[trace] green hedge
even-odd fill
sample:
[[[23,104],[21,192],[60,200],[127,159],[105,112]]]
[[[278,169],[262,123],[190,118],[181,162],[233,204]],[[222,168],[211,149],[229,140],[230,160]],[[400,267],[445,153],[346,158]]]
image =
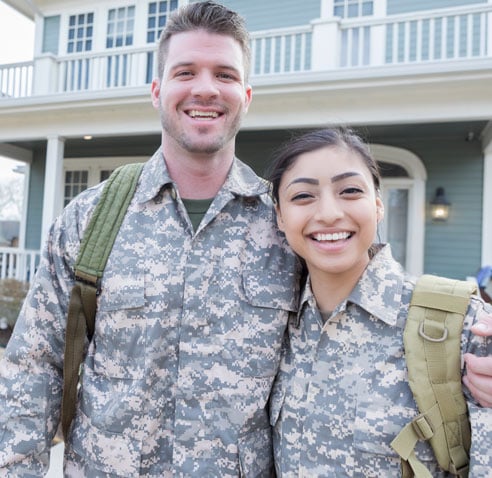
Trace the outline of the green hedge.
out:
[[[30,284],[13,279],[2,279],[0,282],[0,318],[6,318],[9,326],[13,327],[18,316],[21,307],[29,288]]]

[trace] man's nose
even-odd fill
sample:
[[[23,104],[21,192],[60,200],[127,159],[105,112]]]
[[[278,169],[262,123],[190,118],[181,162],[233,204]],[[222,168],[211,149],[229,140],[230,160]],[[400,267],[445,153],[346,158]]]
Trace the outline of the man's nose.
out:
[[[214,97],[219,95],[219,91],[217,83],[217,79],[212,72],[202,72],[196,76],[193,82],[192,94],[195,96],[206,98]]]

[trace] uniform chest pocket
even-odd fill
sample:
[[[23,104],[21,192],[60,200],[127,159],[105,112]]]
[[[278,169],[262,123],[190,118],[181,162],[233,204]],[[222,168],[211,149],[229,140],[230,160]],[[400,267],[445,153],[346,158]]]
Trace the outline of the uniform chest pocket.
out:
[[[296,292],[288,273],[258,268],[236,271],[227,269],[224,273],[219,269],[214,269],[212,277],[204,277],[206,292],[201,291],[205,305],[200,308],[195,306],[188,315],[192,317],[194,327],[201,327],[200,334],[196,339],[197,349],[211,362],[216,361],[233,370],[241,377],[266,379],[269,387],[279,366],[281,341],[287,325],[289,311],[294,308]]]
[[[113,378],[130,379],[139,379],[145,376],[145,354],[147,333],[147,322],[145,314],[145,293],[144,278],[143,274],[123,277],[114,277],[103,283],[102,292],[99,299],[96,317],[95,332],[93,340],[94,362],[94,372]]]

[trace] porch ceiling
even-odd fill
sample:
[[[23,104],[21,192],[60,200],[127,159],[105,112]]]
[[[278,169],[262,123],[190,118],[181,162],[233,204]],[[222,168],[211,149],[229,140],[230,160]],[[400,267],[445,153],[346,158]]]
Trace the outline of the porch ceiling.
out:
[[[478,140],[487,124],[487,121],[463,121],[459,122],[406,124],[355,126],[359,133],[372,142],[390,142],[403,139],[409,140],[431,138],[436,139],[450,137],[461,137],[465,140]],[[146,135],[105,136],[97,136],[88,141],[81,138],[67,138],[65,142],[65,158],[90,157],[133,156],[150,156],[158,147],[161,139],[159,134],[148,134]],[[262,148],[263,141],[269,147],[287,140],[293,132],[302,130],[302,128],[290,128],[286,129],[242,130],[238,136],[238,145],[252,143],[258,148]],[[31,151],[44,151],[46,147],[46,141],[42,140],[12,142],[8,144]],[[240,153],[241,147],[238,147]]]

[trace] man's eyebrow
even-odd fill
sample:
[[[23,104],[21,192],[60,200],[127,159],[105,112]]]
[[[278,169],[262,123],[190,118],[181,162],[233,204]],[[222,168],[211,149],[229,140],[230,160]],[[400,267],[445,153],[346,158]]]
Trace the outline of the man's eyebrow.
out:
[[[197,63],[193,61],[182,61],[171,65],[169,69],[175,70],[173,69],[184,67],[189,67],[193,66]],[[236,72],[236,73],[240,74],[240,72],[238,68],[231,64],[221,64],[216,66],[217,69],[223,69]]]
[[[332,177],[331,180],[332,183],[345,179],[349,177],[355,176],[359,176],[360,174],[361,173],[349,171]]]

